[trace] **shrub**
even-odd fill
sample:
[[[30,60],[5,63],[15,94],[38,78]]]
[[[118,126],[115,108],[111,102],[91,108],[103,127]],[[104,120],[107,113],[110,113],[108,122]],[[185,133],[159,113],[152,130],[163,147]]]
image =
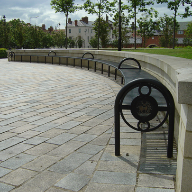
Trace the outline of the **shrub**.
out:
[[[192,49],[192,46],[187,46],[184,48],[191,49]]]
[[[7,53],[5,48],[0,48],[0,58],[7,58]]]

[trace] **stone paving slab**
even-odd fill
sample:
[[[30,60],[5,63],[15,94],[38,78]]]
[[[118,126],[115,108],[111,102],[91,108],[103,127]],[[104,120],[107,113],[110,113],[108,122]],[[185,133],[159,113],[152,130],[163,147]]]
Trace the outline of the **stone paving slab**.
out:
[[[17,62],[8,62],[7,59],[0,59],[0,192],[60,192],[64,191],[69,192],[77,191],[82,192],[117,192],[174,192],[174,178],[176,166],[175,150],[173,159],[166,159],[166,126],[155,133],[144,136],[140,133],[130,128],[121,120],[121,156],[116,157],[114,153],[114,102],[117,94],[121,88],[120,84],[113,81],[114,77],[107,78],[107,73],[101,76],[98,70],[96,74],[91,70],[48,64]],[[137,123],[128,111],[127,116],[132,123]],[[155,149],[151,146],[159,143]],[[117,82],[120,82],[120,77]]]

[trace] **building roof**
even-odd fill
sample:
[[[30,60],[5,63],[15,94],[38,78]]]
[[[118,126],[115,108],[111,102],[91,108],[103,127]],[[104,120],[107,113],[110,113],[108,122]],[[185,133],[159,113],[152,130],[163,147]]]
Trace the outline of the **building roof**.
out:
[[[95,22],[91,21],[88,21],[88,24],[80,20],[77,20],[77,26],[81,27],[85,26],[86,27],[93,27],[93,23]],[[70,21],[72,22],[67,24],[69,28],[70,27],[75,27],[75,21]]]
[[[187,25],[190,23],[192,23],[192,21],[188,22],[179,22],[178,21],[179,27],[180,25],[179,30],[187,30]]]

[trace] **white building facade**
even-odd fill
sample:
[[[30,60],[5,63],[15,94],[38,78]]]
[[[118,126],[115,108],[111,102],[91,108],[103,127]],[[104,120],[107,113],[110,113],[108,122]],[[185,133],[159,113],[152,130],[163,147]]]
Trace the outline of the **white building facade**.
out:
[[[79,39],[83,40],[83,43],[82,48],[91,48],[91,45],[89,44],[91,37],[92,39],[95,35],[95,31],[93,29],[93,21],[88,21],[88,17],[83,17],[82,20],[79,20],[71,21],[70,17],[68,20],[67,29],[67,35],[69,39],[72,39],[76,41]]]

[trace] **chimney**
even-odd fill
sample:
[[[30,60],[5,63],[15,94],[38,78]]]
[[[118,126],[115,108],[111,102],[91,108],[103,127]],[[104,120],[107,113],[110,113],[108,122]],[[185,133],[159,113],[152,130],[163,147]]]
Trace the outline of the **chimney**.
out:
[[[75,26],[79,26],[77,24],[77,20],[75,20]]]
[[[53,27],[51,25],[49,29],[48,27],[48,31],[51,33],[53,31]]]
[[[88,17],[86,16],[84,17],[82,17],[82,21],[87,24],[88,24]]]
[[[71,18],[68,18],[68,23],[71,24],[72,24]]]
[[[45,28],[45,24],[42,24],[42,30],[47,30]]]

